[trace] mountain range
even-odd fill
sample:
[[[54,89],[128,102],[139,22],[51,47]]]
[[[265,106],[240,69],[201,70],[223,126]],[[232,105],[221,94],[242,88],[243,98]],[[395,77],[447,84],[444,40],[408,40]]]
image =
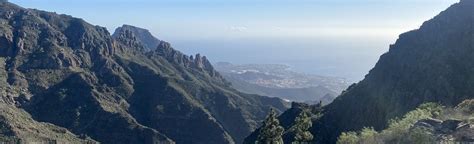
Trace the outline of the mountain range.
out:
[[[170,44],[152,37],[147,30],[127,25],[119,27],[112,36],[104,27],[92,25],[81,19],[61,14],[32,9],[26,9],[3,0],[0,4],[0,120],[0,140],[9,143],[34,143],[38,142],[71,143],[199,143],[207,144],[239,143],[257,127],[259,123],[272,108],[280,112],[287,108],[287,104],[280,99],[242,93],[230,87],[229,83],[216,71],[204,55],[188,56],[172,48]]]
[[[240,92],[216,70],[207,57],[199,55],[189,56],[174,49],[170,43],[157,39],[144,29],[128,25],[117,28],[112,36],[104,27],[92,25],[81,19],[66,15],[32,9],[26,9],[6,1],[0,1],[0,141],[7,143],[159,143],[201,144],[255,143],[260,123],[272,109],[282,113],[279,118],[284,128],[289,128],[301,111],[305,110],[316,116],[312,120],[312,126],[309,130],[314,136],[313,143],[331,144],[336,142],[341,133],[370,127],[378,131],[386,129],[390,121],[402,117],[427,102],[437,103],[448,107],[454,107],[465,100],[474,98],[474,0],[462,0],[425,23],[418,29],[401,34],[399,38],[379,60],[373,69],[359,82],[348,87],[331,103],[324,106],[293,103],[289,110],[288,103],[278,98],[273,98]],[[271,81],[273,76],[259,70],[245,68],[245,72],[264,77],[270,77],[270,81],[258,81],[260,85],[277,89],[288,84]],[[454,120],[441,121],[429,120],[424,123],[437,122],[431,125],[418,124],[437,130],[436,126],[444,123],[457,122],[457,126],[465,124]],[[284,141],[288,143],[292,142],[292,137],[284,135]],[[471,110],[473,101],[465,101],[468,105]],[[289,86],[293,88],[301,88],[300,84]]]

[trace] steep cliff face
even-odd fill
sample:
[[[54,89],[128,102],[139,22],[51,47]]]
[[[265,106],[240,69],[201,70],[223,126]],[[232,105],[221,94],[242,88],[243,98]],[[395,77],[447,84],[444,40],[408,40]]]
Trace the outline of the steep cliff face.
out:
[[[318,142],[327,143],[335,143],[337,137],[341,132],[359,130],[365,127],[373,127],[377,130],[383,129],[390,119],[401,116],[425,102],[437,102],[444,105],[453,106],[466,99],[472,99],[474,95],[474,26],[474,0],[463,0],[459,3],[455,4],[432,19],[426,22],[418,29],[400,35],[396,43],[390,46],[390,51],[381,56],[376,65],[362,81],[350,87],[332,103],[324,108],[323,117],[313,123],[312,133],[316,136]]]
[[[1,100],[0,104],[11,109],[13,113],[23,113],[24,117],[14,117],[0,122],[13,125],[12,121],[24,121],[39,126],[36,128],[49,127],[54,133],[59,128],[64,139],[48,134],[42,137],[68,142],[85,141],[107,143],[226,143],[242,142],[245,136],[257,127],[257,121],[262,120],[271,107],[281,110],[287,108],[281,100],[251,95],[243,94],[229,87],[227,83],[213,68],[205,57],[198,56],[191,58],[171,48],[170,44],[162,42],[149,52],[133,31],[126,30],[112,38],[105,28],[91,25],[80,19],[37,10],[25,9],[7,2],[1,2],[0,7],[0,86]],[[13,134],[0,136],[3,138],[28,140],[30,135]],[[23,133],[21,129],[13,129],[19,133]],[[0,115],[7,115],[3,111]]]
[[[391,46],[389,52],[381,56],[380,60],[363,81],[347,90],[340,99],[337,99],[334,103],[327,107],[328,116],[343,116],[339,119],[335,120],[339,127],[347,129],[358,128],[365,125],[372,125],[377,128],[381,128],[385,126],[388,119],[393,118],[413,109],[420,104],[426,102],[438,102],[445,105],[454,106],[465,99],[472,98],[474,92],[472,88],[474,85],[472,78],[474,77],[473,69],[474,41],[474,1],[466,0],[452,6],[433,19],[424,23],[419,29],[402,34],[395,44]],[[348,113],[358,113],[357,117],[348,118]]]
[[[147,29],[145,29],[129,25],[124,25],[116,29],[112,36],[113,38],[117,38],[123,36],[123,34],[129,34],[133,33],[137,39],[141,44],[143,44],[145,50],[148,51],[155,50],[159,44],[160,45],[162,42],[162,41],[153,36]]]

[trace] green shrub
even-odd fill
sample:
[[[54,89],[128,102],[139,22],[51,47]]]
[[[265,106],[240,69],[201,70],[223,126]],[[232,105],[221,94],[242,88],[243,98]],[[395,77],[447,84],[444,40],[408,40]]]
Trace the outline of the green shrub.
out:
[[[372,128],[365,128],[360,132],[359,136],[360,142],[370,144],[374,144],[378,142],[377,138],[378,134],[379,133]]]
[[[424,130],[420,128],[413,128],[415,129],[411,129],[406,135],[406,136],[401,139],[402,143],[406,143],[421,144],[429,144],[436,143],[435,139],[434,138],[431,134],[428,133]]]
[[[433,142],[433,141],[430,135],[421,130],[417,130],[413,131],[409,129],[416,123],[416,122],[420,120],[438,116],[443,112],[444,107],[438,104],[434,103],[427,103],[421,105],[416,109],[408,113],[401,119],[397,118],[396,119],[390,120],[388,128],[379,133],[372,128],[366,128],[362,129],[359,133],[355,132],[346,132],[342,133],[338,139],[337,144],[367,144],[390,143],[415,143],[420,144]]]
[[[293,131],[295,134],[294,141],[293,143],[297,144],[302,143],[306,143],[312,141],[314,137],[309,130],[312,126],[312,124],[311,117],[309,117],[306,111],[302,111],[299,115],[295,120],[295,124],[292,126],[291,131]]]
[[[264,121],[257,140],[255,143],[258,144],[283,144],[282,133],[283,135],[284,129],[280,124],[278,118],[277,120],[277,115],[275,111],[272,108],[269,114]]]
[[[339,137],[337,143],[338,144],[357,144],[359,140],[359,138],[356,132],[343,132]]]
[[[411,131],[409,131],[412,126],[418,121],[424,119],[435,117],[441,114],[444,108],[440,105],[435,103],[427,103],[421,105],[416,109],[408,113],[401,119],[395,119],[390,121],[389,124],[388,128],[382,131],[382,136],[381,136],[384,141],[388,143],[401,143],[407,139],[409,137],[405,136]]]

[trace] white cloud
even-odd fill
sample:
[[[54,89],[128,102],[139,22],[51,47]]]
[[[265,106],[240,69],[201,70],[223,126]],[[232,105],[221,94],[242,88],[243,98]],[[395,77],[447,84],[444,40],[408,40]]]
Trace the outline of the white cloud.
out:
[[[232,31],[239,32],[243,32],[248,30],[248,27],[244,26],[231,26],[229,29]]]

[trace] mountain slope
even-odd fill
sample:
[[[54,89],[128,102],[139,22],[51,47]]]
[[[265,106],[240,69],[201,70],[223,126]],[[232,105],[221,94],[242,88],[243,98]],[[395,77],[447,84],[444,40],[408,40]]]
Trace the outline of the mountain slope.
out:
[[[327,143],[335,143],[337,137],[341,132],[359,130],[365,127],[373,127],[378,131],[387,126],[388,120],[401,116],[425,102],[437,102],[449,106],[454,106],[466,99],[472,99],[474,95],[474,56],[474,0],[463,0],[459,3],[455,4],[432,19],[424,23],[419,29],[402,34],[395,44],[391,45],[389,52],[381,56],[376,65],[362,81],[355,85],[351,86],[330,104],[324,108],[323,117],[313,123],[312,133],[316,136],[318,142]],[[246,142],[252,142],[251,138]]]
[[[229,87],[229,83],[216,71],[206,57],[198,54],[194,56],[187,56],[178,51],[174,50],[168,42],[162,42],[155,50],[144,54],[135,56],[131,59],[126,54],[117,61],[127,67],[126,71],[132,74],[132,78],[145,83],[135,83],[136,93],[143,93],[131,102],[141,106],[136,109],[147,109],[159,107],[170,110],[151,111],[136,113],[136,119],[145,123],[149,123],[158,129],[164,129],[165,133],[168,131],[175,131],[181,133],[169,133],[170,137],[182,138],[189,137],[190,140],[181,142],[186,143],[206,142],[227,143],[220,140],[207,139],[201,140],[192,140],[198,133],[200,138],[212,138],[213,134],[220,138],[223,137],[229,138],[225,141],[241,143],[245,137],[249,134],[257,127],[259,120],[263,119],[267,111],[272,107],[282,110],[286,109],[287,105],[278,99],[245,94],[239,92]],[[182,107],[188,107],[189,105],[197,107],[190,110],[201,109],[204,114],[210,115],[211,123],[196,123],[200,121],[193,118],[203,116],[193,115],[185,110],[188,119],[181,122],[176,117],[181,118],[184,113],[176,113],[176,111],[181,111]],[[140,40],[137,38],[122,38],[135,35],[133,30],[124,30],[122,31],[116,31],[115,35],[120,35],[116,40],[127,39],[125,40],[135,39]],[[133,59],[143,57],[150,58],[146,60],[141,59],[137,60],[140,65]],[[144,66],[150,68],[156,72],[140,68],[135,68]],[[186,100],[188,104],[181,106],[175,103],[181,103]],[[159,89],[155,89],[149,86],[160,86],[166,85]],[[182,100],[177,100],[175,95],[180,95]],[[150,102],[147,100],[156,98],[156,102]],[[186,129],[189,131],[177,131],[174,129]],[[161,121],[168,125],[162,125],[157,121]],[[203,129],[208,129],[207,133],[202,133]],[[211,129],[216,129],[220,130],[212,133]],[[159,93],[169,94],[171,96],[165,96]],[[193,124],[188,126],[182,123],[188,123]],[[212,126],[216,128],[206,128],[206,126]],[[126,40],[121,43],[131,43]],[[144,101],[148,106],[143,105]],[[153,73],[159,74],[154,76]]]
[[[0,65],[4,66],[0,71],[3,81],[0,81],[2,103],[18,112],[25,111],[30,115],[33,123],[41,122],[53,124],[57,127],[62,127],[77,135],[89,137],[101,143],[226,143],[242,142],[245,136],[257,127],[258,123],[272,107],[283,111],[287,106],[279,99],[243,94],[229,87],[227,83],[213,68],[204,56],[189,57],[173,49],[169,43],[161,42],[153,51],[147,51],[144,45],[130,29],[121,30],[113,37],[102,27],[92,25],[79,18],[47,12],[22,8],[13,4],[2,2],[0,6]],[[1,121],[5,123],[12,123],[9,121]]]
[[[51,124],[43,123],[38,122],[32,119],[30,115],[26,112],[15,107],[4,103],[0,103],[0,142],[5,143],[21,143],[19,142],[28,143],[39,143],[52,143],[56,142],[61,143],[95,143],[97,142],[89,138],[82,136],[77,136],[72,133],[66,129]]]

